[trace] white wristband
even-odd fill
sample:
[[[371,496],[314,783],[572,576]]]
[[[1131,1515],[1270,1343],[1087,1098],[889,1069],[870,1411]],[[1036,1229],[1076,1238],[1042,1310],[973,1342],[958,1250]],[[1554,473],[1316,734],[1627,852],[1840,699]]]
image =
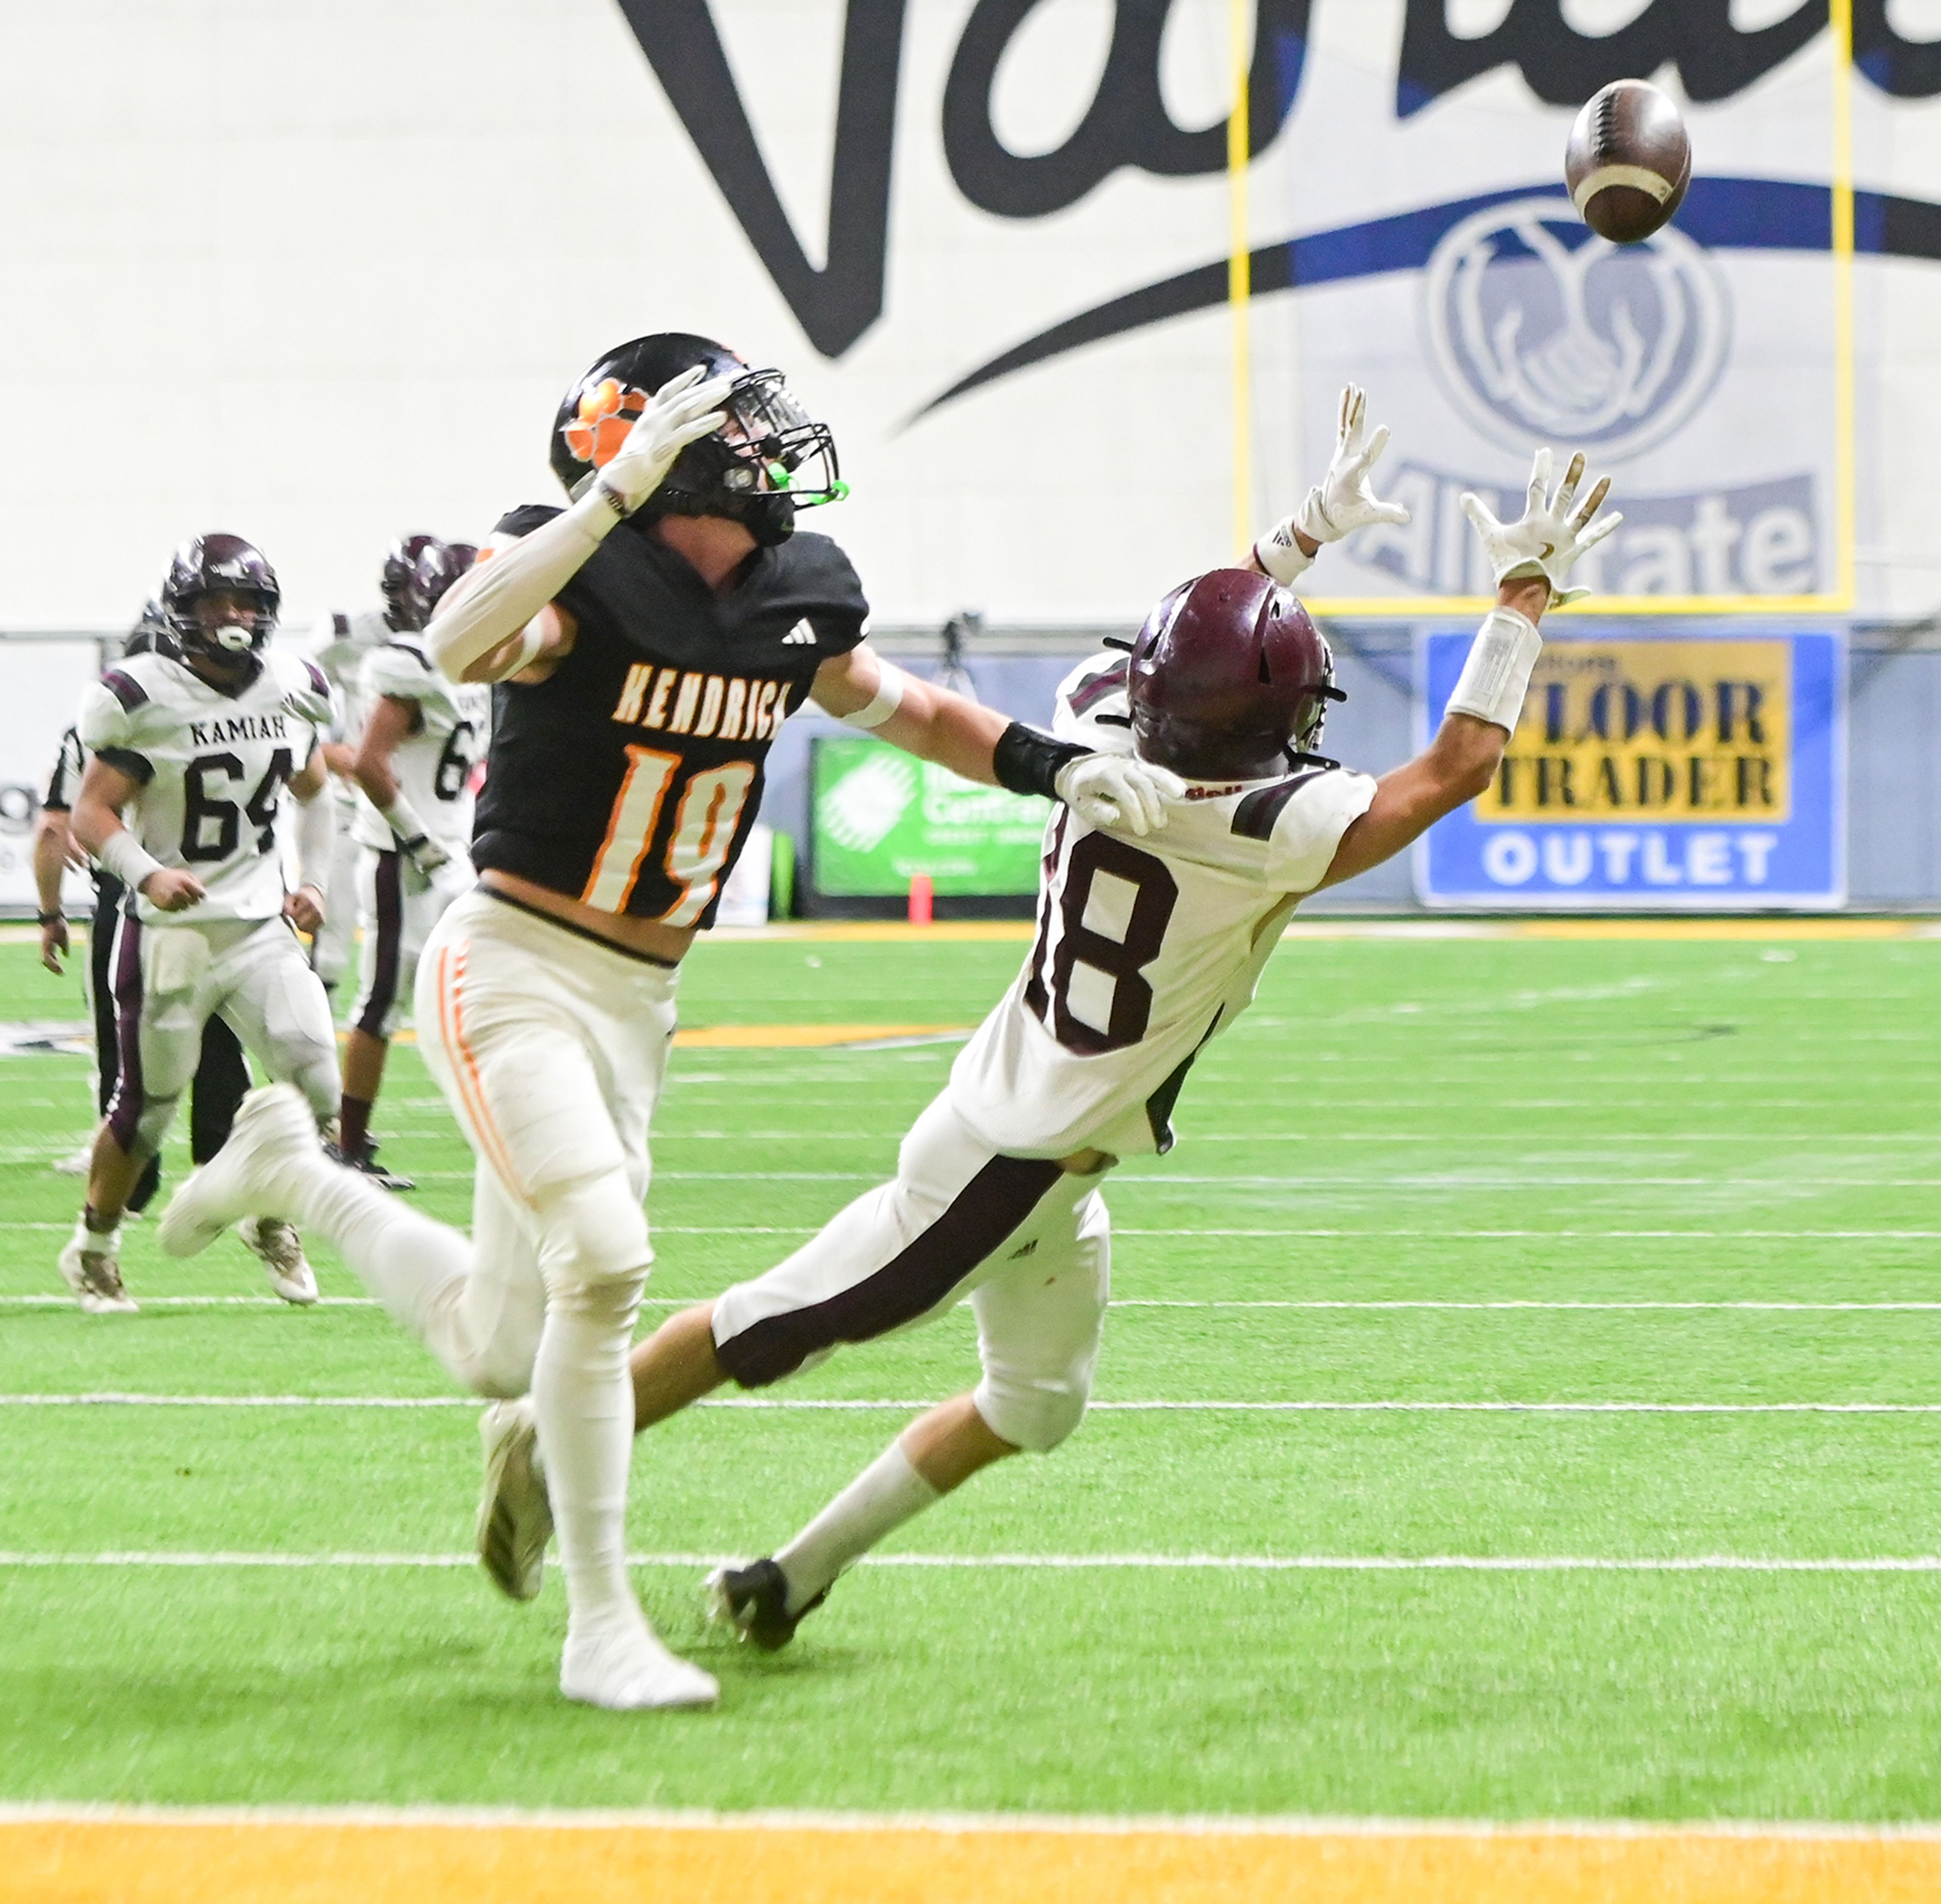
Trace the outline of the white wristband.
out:
[[[427,837],[427,828],[417,811],[402,791],[398,791],[390,804],[378,810],[401,847]]]
[[[873,699],[863,708],[838,718],[845,724],[867,731],[882,727],[896,712],[903,699],[907,678],[903,672],[887,660],[881,660],[879,687]]]
[[[1294,539],[1298,519],[1288,518],[1258,539],[1254,546],[1255,559],[1269,577],[1283,587],[1291,587],[1311,566],[1314,558],[1307,554]]]
[[[1542,648],[1542,638],[1536,625],[1519,613],[1499,606],[1487,617],[1478,632],[1445,712],[1467,714],[1515,733],[1527,693],[1531,673]]]
[[[163,869],[161,863],[144,849],[132,832],[124,826],[111,835],[95,856],[98,864],[131,890],[138,892],[145,878]]]

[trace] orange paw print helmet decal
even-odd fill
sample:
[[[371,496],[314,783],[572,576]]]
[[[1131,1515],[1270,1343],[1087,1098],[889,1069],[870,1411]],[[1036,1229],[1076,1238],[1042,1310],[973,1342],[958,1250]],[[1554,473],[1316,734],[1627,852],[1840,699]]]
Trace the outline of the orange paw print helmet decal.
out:
[[[564,424],[561,432],[567,448],[579,463],[595,468],[603,467],[616,455],[649,401],[649,393],[610,377],[586,386],[582,391],[576,406]]]

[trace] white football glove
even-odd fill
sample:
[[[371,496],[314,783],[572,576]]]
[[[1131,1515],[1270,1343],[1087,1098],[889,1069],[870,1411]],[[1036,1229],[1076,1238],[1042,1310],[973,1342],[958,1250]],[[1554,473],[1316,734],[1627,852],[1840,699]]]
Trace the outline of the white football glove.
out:
[[[1098,828],[1121,825],[1141,837],[1167,825],[1166,800],[1184,798],[1186,783],[1169,770],[1130,756],[1093,752],[1069,761],[1054,777],[1057,797],[1087,823]]]
[[[1335,450],[1323,483],[1310,490],[1299,510],[1266,533],[1255,544],[1255,556],[1264,572],[1282,586],[1292,586],[1313,561],[1295,540],[1296,531],[1323,544],[1337,541],[1356,531],[1377,525],[1406,526],[1411,517],[1405,507],[1381,502],[1372,490],[1371,473],[1388,443],[1389,432],[1386,425],[1368,429],[1365,392],[1352,384],[1341,391]]]
[[[601,469],[598,481],[611,495],[618,513],[628,516],[640,507],[659,485],[683,448],[719,429],[726,418],[719,406],[732,384],[733,377],[723,375],[702,383],[705,366],[695,365],[662,386],[650,399],[618,451]]]
[[[1610,478],[1600,477],[1574,516],[1569,513],[1585,470],[1585,458],[1575,454],[1554,494],[1546,497],[1554,458],[1548,446],[1536,453],[1525,513],[1518,521],[1507,525],[1498,520],[1477,494],[1466,491],[1460,498],[1462,507],[1481,537],[1496,582],[1541,576],[1550,583],[1553,606],[1567,605],[1591,593],[1588,588],[1567,589],[1564,583],[1570,569],[1582,556],[1612,533],[1624,519],[1616,512],[1592,522],[1609,494]]]

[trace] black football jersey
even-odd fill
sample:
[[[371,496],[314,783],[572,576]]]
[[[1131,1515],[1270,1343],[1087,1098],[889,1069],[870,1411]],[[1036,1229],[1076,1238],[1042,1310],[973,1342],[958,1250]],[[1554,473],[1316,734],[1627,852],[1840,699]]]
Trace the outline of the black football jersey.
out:
[[[472,858],[478,868],[499,868],[604,911],[692,928],[712,925],[723,881],[741,849],[760,806],[766,758],[784,718],[803,703],[821,663],[860,642],[868,608],[848,559],[830,539],[805,532],[755,553],[733,589],[717,597],[683,558],[631,522],[618,525],[555,598],[578,624],[573,651],[543,684],[496,687],[487,778],[476,810]],[[523,536],[559,512],[531,505],[509,513],[498,532]]]

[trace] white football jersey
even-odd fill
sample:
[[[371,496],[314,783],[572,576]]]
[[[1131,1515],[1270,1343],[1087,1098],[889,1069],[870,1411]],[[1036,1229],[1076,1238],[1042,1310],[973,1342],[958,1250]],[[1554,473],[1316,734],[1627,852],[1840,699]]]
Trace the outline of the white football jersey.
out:
[[[1024,970],[960,1055],[951,1073],[952,1102],[981,1137],[1005,1154],[1056,1157],[1090,1147],[1123,1155],[1165,1150],[1172,1141],[1169,1113],[1195,1054],[1251,1004],[1258,978],[1299,899],[1324,878],[1343,833],[1371,804],[1375,782],[1364,774],[1317,763],[1272,779],[1194,785],[1187,801],[1171,805],[1168,826],[1142,840],[1128,830],[1095,828],[1061,805],[1047,824],[1036,940]],[[1131,751],[1129,730],[1099,717],[1126,716],[1125,657],[1106,654],[1082,665],[1059,687],[1056,732],[1101,751]]]
[[[415,637],[399,636],[369,651],[362,664],[356,699],[366,718],[381,698],[411,701],[419,711],[418,724],[393,752],[391,763],[400,791],[423,822],[428,838],[453,857],[469,853],[475,800],[469,783],[472,768],[485,751],[490,729],[491,690],[483,684],[452,683],[439,671]],[[396,843],[389,825],[360,792],[353,831],[361,843],[389,850]]]
[[[363,662],[372,649],[394,638],[395,632],[382,609],[332,614],[311,653],[331,686],[335,717],[327,739],[354,748],[362,730],[364,711],[359,701],[359,684]],[[333,773],[331,788],[338,805],[339,832],[355,837],[356,813],[362,800],[354,784],[347,778]]]
[[[286,782],[307,763],[332,718],[328,683],[316,664],[289,652],[265,649],[255,680],[234,694],[212,687],[181,660],[151,652],[124,660],[87,690],[76,727],[81,745],[139,783],[122,818],[145,849],[164,866],[193,872],[208,895],[188,914],[166,915],[138,895],[138,914],[145,922],[264,919],[280,913],[286,895],[275,826]]]

